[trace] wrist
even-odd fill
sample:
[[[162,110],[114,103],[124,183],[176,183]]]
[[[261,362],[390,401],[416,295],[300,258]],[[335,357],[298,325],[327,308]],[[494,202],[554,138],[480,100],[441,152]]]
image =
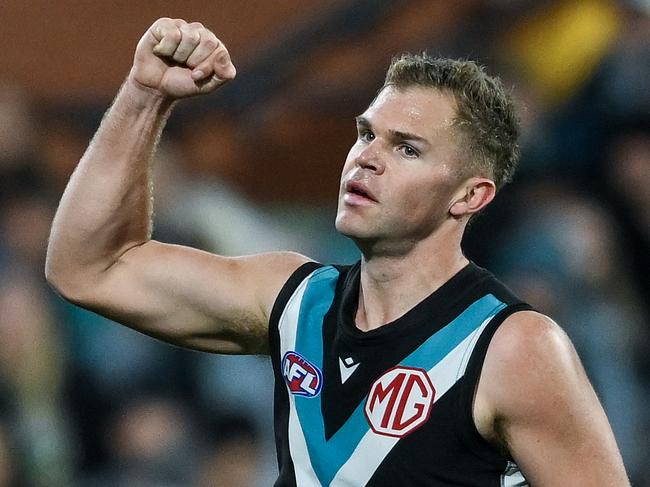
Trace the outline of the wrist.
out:
[[[130,106],[138,110],[152,110],[166,112],[170,110],[176,100],[168,95],[162,93],[158,90],[146,86],[137,81],[134,77],[131,71],[125,81],[122,87],[120,95],[128,100]]]

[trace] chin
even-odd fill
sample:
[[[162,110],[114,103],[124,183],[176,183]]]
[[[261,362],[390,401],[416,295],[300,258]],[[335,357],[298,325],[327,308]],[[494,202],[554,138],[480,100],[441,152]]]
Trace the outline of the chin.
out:
[[[352,238],[357,234],[359,230],[357,227],[359,225],[354,225],[350,220],[350,219],[338,214],[335,223],[335,227],[338,232],[345,236]]]
[[[335,225],[336,230],[341,234],[355,241],[360,241],[374,238],[375,236],[372,230],[360,222],[353,222],[348,219],[337,217]]]
[[[351,226],[348,221],[347,223],[344,218],[340,218],[337,214],[337,217],[335,223],[335,227],[338,232],[345,236],[351,237],[353,232],[352,226]]]

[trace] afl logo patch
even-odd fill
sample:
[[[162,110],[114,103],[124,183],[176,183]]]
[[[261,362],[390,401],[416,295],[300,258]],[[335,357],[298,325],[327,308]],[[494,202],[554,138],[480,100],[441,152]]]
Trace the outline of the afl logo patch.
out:
[[[365,415],[373,431],[378,434],[388,436],[401,438],[413,432],[425,423],[429,418],[435,394],[435,389],[425,369],[400,366],[396,366],[386,372],[373,383],[364,408]]]
[[[284,355],[282,362],[282,369],[284,378],[290,392],[295,395],[309,397],[316,397],[321,391],[323,380],[322,373],[316,366],[296,352],[290,351]]]

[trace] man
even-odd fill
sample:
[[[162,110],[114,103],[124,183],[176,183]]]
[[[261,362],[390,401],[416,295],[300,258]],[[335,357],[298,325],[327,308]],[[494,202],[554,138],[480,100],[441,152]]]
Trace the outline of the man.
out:
[[[276,431],[280,473],[277,485],[465,485],[620,486],[629,484],[611,430],[571,344],[556,324],[518,300],[489,274],[464,258],[459,244],[468,221],[492,200],[498,187],[510,179],[516,160],[516,126],[511,104],[500,84],[471,63],[408,55],[392,64],[385,85],[357,123],[359,135],[343,166],[336,227],[356,242],[362,253],[361,262],[351,267],[323,266],[294,253],[275,253],[229,258],[151,240],[150,162],[158,138],[175,99],[212,92],[236,75],[225,46],[201,24],[161,18],[152,25],[137,45],[132,70],[69,183],[53,223],[46,268],[47,278],[66,298],[152,336],[193,349],[230,354],[271,354],[276,376]]]

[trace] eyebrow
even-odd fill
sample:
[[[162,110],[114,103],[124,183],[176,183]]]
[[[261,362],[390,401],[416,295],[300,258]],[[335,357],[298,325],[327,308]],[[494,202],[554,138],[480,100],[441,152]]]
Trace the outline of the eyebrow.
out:
[[[427,139],[421,136],[412,133],[406,132],[391,129],[388,131],[392,139],[403,141],[404,140],[420,142],[428,146],[432,145]],[[372,128],[372,124],[366,117],[362,116],[355,117],[356,123],[358,127],[368,128]]]

